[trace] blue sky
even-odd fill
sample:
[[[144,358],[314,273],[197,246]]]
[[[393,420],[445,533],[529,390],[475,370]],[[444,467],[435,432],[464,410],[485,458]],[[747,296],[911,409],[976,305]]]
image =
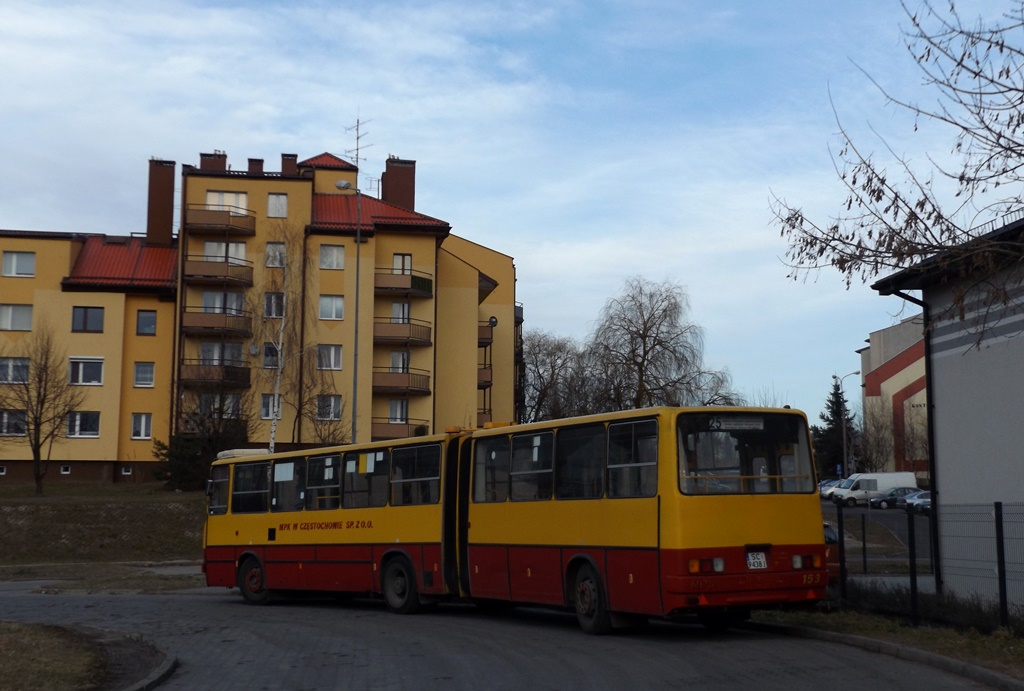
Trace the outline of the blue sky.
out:
[[[360,186],[370,191],[389,154],[417,160],[417,210],[448,221],[456,234],[514,256],[527,327],[584,339],[606,300],[618,294],[628,276],[679,282],[689,296],[692,318],[706,329],[706,364],[730,370],[736,388],[751,398],[791,404],[818,419],[833,375],[854,371],[867,335],[907,315],[900,300],[880,297],[862,285],[847,290],[837,273],[827,271],[800,281],[787,280],[784,242],[772,222],[770,199],[775,193],[824,221],[844,200],[829,152],[838,149],[836,115],[868,150],[883,150],[876,133],[912,160],[945,156],[953,142],[946,132],[912,129],[911,118],[890,108],[865,73],[907,98],[932,99],[901,43],[900,27],[908,23],[897,2],[634,0],[628,3],[544,0],[511,2],[204,2],[181,0],[25,3],[0,0],[0,228],[125,234],[145,230],[147,161],[151,156],[198,165],[199,153],[222,149],[236,168],[253,156],[277,171],[282,151],[306,158],[325,151],[343,155],[355,148],[355,120],[364,120]],[[962,15],[994,17],[1007,3],[977,0],[957,3]],[[850,402],[857,405],[856,378],[849,378]]]

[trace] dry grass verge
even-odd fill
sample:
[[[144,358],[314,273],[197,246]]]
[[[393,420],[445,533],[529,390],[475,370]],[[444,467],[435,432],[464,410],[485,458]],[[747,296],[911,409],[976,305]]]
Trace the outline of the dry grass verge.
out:
[[[102,688],[104,680],[103,654],[89,635],[56,626],[0,622],[0,684],[0,691],[21,691],[25,689],[46,689],[50,691],[86,691]]]

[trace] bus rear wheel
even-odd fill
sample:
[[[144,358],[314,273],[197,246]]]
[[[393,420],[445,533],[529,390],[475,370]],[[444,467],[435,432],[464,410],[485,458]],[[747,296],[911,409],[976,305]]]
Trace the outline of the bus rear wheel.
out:
[[[606,604],[600,579],[593,567],[589,565],[582,565],[576,573],[574,592],[575,596],[575,607],[578,621],[582,630],[586,633],[594,635],[602,635],[608,633],[611,629],[611,618]]]
[[[239,567],[237,581],[239,589],[245,601],[250,604],[263,605],[270,602],[270,591],[266,586],[264,570],[258,559],[250,556],[244,559]]]
[[[416,585],[415,574],[409,562],[403,558],[396,558],[389,561],[384,569],[383,587],[385,600],[389,610],[397,614],[412,614],[419,610],[421,605]]]

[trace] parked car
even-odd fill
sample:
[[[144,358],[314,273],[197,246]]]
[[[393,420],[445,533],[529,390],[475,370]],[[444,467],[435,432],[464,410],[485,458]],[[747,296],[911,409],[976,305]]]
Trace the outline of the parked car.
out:
[[[888,490],[882,494],[869,499],[869,503],[872,508],[885,509],[896,508],[898,498],[907,496],[908,495],[922,491],[916,487],[896,487]]]
[[[896,508],[899,509],[907,510],[907,503],[909,500],[926,491],[927,490],[919,490],[915,492],[898,498],[897,497],[896,504]]]
[[[839,485],[842,480],[837,478],[838,479],[824,480],[819,485],[819,494],[822,499],[828,499],[832,491]]]
[[[923,491],[916,494],[908,496],[906,500],[905,510],[909,513],[923,513],[927,514],[930,510],[931,500],[931,491]]]

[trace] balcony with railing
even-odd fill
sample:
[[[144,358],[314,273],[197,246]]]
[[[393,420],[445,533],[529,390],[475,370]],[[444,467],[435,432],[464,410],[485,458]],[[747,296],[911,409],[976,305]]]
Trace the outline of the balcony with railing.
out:
[[[196,307],[186,307],[182,316],[181,328],[183,333],[190,336],[201,336],[220,335],[245,338],[251,337],[251,318],[248,312],[240,310],[233,310],[222,308]]]
[[[192,389],[219,388],[250,388],[250,368],[241,362],[231,361],[214,363],[205,359],[183,359],[179,371],[179,380],[184,387]]]
[[[478,428],[482,428],[488,423],[492,422],[492,412],[489,408],[485,410],[478,410],[477,415],[477,419],[476,423]]]
[[[477,382],[478,389],[486,389],[491,387],[493,382],[493,368],[489,365],[482,365],[478,367]]]
[[[190,284],[228,284],[242,286],[253,286],[253,267],[251,262],[232,258],[204,255],[187,255],[184,264],[184,280]]]
[[[397,371],[388,367],[374,368],[372,379],[372,389],[375,394],[393,394],[398,393],[402,394],[425,395],[430,393],[430,373],[424,370],[417,370]]]
[[[245,208],[223,205],[210,205],[203,203],[193,203],[186,206],[184,226],[187,233],[197,235],[224,235],[251,236],[255,235],[255,225],[256,217],[255,212]]]
[[[415,319],[399,320],[392,318],[379,318],[375,320],[373,337],[375,343],[401,344],[426,346],[432,344],[432,327],[430,322]]]
[[[478,347],[485,347],[491,345],[493,341],[494,326],[488,322],[479,322],[478,327]]]
[[[420,271],[405,271],[397,269],[382,269],[378,268],[375,272],[375,295],[422,297],[433,297],[433,280],[431,275]]]
[[[388,418],[373,417],[371,427],[371,433],[373,441],[380,441],[426,435],[429,430],[429,420],[407,418],[401,421],[394,421]]]

